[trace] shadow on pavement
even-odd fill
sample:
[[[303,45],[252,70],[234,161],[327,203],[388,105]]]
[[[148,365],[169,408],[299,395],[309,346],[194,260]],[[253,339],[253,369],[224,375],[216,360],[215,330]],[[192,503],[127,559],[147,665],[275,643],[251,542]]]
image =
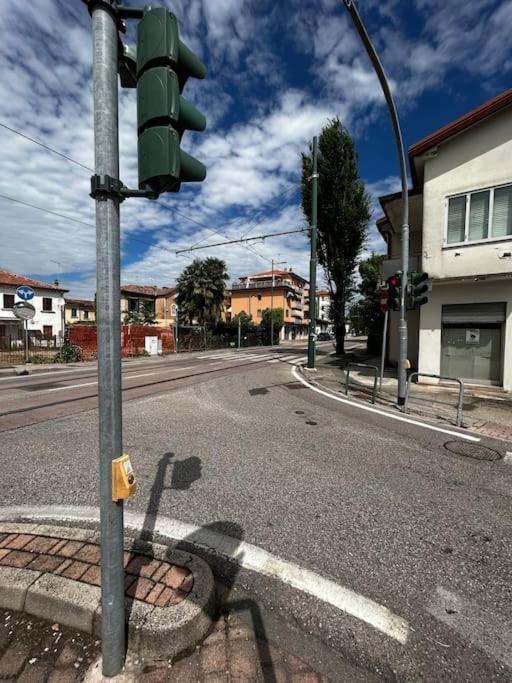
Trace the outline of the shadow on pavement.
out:
[[[243,555],[240,544],[244,536],[243,528],[238,523],[227,521],[215,521],[199,528],[176,544],[176,549],[195,554],[201,557],[210,565],[216,579],[222,583],[217,592],[217,613],[209,615],[218,620],[226,612],[238,612],[250,615],[251,626],[254,632],[259,662],[265,683],[277,683],[272,662],[269,644],[259,606],[255,601],[248,599],[230,601],[230,595],[238,574]],[[194,456],[181,460],[173,460],[174,454],[169,451],[160,458],[151,491],[144,521],[138,540],[138,552],[142,553],[137,564],[138,573],[135,582],[130,587],[130,593],[135,594],[139,582],[145,573],[144,569],[154,560],[152,549],[158,512],[163,495],[167,492],[171,496],[173,490],[185,490],[190,488],[194,482],[201,478],[201,458]],[[127,610],[128,624],[134,600],[127,598]],[[171,467],[170,484],[165,485]],[[215,540],[215,550],[207,544]],[[171,547],[168,554],[170,561],[172,557]]]

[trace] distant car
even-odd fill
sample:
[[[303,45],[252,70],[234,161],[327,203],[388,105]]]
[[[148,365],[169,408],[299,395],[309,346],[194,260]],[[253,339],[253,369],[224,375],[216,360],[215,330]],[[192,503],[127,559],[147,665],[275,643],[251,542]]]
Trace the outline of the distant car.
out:
[[[319,341],[330,341],[331,339],[332,338],[330,333],[328,332],[320,332],[319,334],[318,332],[317,339]]]

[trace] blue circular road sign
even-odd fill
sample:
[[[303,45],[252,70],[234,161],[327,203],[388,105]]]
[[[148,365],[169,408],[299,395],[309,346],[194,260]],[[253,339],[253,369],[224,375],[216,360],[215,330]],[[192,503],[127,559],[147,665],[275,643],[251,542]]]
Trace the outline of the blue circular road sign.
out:
[[[25,285],[21,285],[23,286],[18,287],[16,291],[17,296],[24,301],[29,301],[34,297],[35,293],[34,289],[32,287]]]

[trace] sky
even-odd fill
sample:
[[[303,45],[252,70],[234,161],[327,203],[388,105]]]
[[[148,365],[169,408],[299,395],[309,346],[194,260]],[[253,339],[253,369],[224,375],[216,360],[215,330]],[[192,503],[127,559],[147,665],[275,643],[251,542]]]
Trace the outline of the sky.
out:
[[[195,245],[301,228],[306,225],[300,206],[301,153],[332,117],[338,117],[353,136],[359,153],[359,171],[371,198],[373,213],[364,254],[385,249],[374,224],[379,215],[377,196],[399,190],[398,165],[389,119],[377,79],[341,0],[161,0],[178,18],[182,40],[205,62],[209,73],[204,81],[190,79],[183,94],[205,114],[209,125],[204,133],[185,133],[182,147],[207,166],[207,179],[202,183],[182,185],[182,192],[163,195],[158,203],[132,198],[121,205],[122,253],[122,282],[170,287],[192,257],[216,256],[225,259],[231,282],[243,274],[269,269],[272,258],[308,278],[309,246],[305,234],[294,234],[243,245],[235,244],[176,255],[175,251]],[[91,21],[85,5],[79,0],[9,0],[0,13],[0,217],[0,268],[47,281],[57,279],[76,297],[93,297],[95,290],[94,201],[88,196],[93,165]],[[357,4],[392,84],[407,146],[509,87],[512,64],[509,40],[512,23],[511,0],[360,0]],[[119,88],[120,177],[127,186],[137,187],[136,91]],[[1,126],[8,126],[65,154],[84,166],[65,160]],[[31,208],[21,201],[59,213],[61,217]],[[123,40],[134,42],[133,21]]]

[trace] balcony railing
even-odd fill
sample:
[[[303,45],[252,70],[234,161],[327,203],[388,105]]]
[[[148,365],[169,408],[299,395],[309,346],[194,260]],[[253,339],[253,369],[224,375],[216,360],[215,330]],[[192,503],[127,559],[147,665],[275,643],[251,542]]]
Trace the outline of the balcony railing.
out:
[[[233,283],[231,288],[232,290],[257,289],[267,289],[272,287],[272,279],[246,283]],[[293,290],[294,289],[290,283],[282,280],[278,278],[275,278],[274,283],[274,287],[285,287],[289,288]]]

